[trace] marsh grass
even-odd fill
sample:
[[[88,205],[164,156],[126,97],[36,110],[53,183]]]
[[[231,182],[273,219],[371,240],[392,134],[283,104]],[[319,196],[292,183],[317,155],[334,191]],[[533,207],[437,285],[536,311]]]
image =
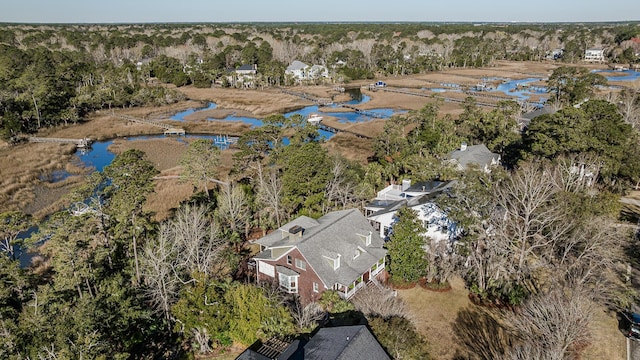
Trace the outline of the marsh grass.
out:
[[[34,188],[41,183],[40,177],[54,171],[64,169],[73,157],[75,146],[68,144],[42,143],[26,143],[0,149],[0,212],[24,209],[34,200]]]

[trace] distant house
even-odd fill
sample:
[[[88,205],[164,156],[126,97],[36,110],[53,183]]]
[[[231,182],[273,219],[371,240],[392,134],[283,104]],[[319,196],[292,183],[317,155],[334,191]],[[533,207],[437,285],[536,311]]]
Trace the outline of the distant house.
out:
[[[303,80],[308,79],[308,74],[310,66],[300,61],[295,60],[285,69],[285,74],[290,75],[294,78],[298,80]]]
[[[605,62],[605,53],[604,55],[605,50],[601,48],[592,48],[585,50],[584,59],[584,60],[588,62]]]
[[[267,235],[255,241],[261,248],[261,252],[253,258],[256,262],[257,280],[277,283],[286,292],[299,294],[303,303],[317,300],[325,290],[336,290],[345,298],[350,298],[361,288],[381,274],[385,267],[386,251],[383,247],[383,240],[359,211],[355,209],[331,212],[316,220],[305,216],[299,217]]]
[[[257,73],[257,65],[255,64],[251,65],[247,64],[244,64],[234,69],[234,72],[239,76],[249,76],[256,75]]]
[[[469,146],[463,142],[458,150],[453,151],[448,154],[447,157],[449,161],[455,164],[459,170],[464,170],[471,166],[477,166],[486,172],[490,172],[492,167],[500,164],[500,155],[492,152],[483,144]]]
[[[285,69],[285,74],[290,75],[297,81],[301,81],[318,79],[323,78],[328,78],[329,74],[328,70],[325,66],[321,65],[314,65],[310,66],[302,62],[295,60]]]
[[[275,339],[271,339],[264,343],[258,342],[238,356],[235,360],[349,360],[356,359],[379,360],[390,360],[389,356],[365,325],[329,327],[322,328],[306,342],[295,340],[291,342]]]
[[[547,53],[547,59],[550,60],[558,60],[562,58],[564,51],[563,49],[557,48],[558,49],[554,49]]]
[[[550,106],[544,106],[527,113],[521,115],[521,116],[518,120],[518,125],[519,123],[520,130],[524,130],[530,123],[533,119],[539,116],[555,113],[557,110]]]
[[[237,87],[253,87],[257,73],[257,65],[255,64],[251,65],[245,64],[235,68],[231,68],[227,69],[227,79],[232,86]]]

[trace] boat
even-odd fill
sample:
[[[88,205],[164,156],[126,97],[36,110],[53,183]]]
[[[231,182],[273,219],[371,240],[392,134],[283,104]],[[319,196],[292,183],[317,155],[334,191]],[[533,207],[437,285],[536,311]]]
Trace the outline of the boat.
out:
[[[311,113],[313,114],[309,114],[307,120],[310,124],[314,125],[318,125],[321,121],[323,118],[324,117],[317,115],[319,114]]]

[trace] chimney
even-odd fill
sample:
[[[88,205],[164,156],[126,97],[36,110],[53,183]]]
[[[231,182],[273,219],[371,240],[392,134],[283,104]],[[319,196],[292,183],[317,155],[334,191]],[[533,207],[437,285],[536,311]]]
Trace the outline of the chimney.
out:
[[[404,191],[408,189],[411,185],[411,180],[409,179],[406,179],[402,180],[402,191]]]
[[[303,234],[304,230],[301,226],[297,225],[295,225],[291,227],[288,232],[291,234],[289,238],[293,240],[295,236],[296,237],[301,238]]]
[[[466,151],[467,147],[467,143],[466,142],[462,142],[460,147],[460,151]]]

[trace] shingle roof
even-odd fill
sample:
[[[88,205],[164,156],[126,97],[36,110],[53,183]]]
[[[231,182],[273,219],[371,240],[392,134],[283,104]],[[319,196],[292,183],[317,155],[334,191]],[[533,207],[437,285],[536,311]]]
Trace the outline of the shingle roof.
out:
[[[284,225],[277,230],[255,242],[266,247],[295,247],[299,250],[327,287],[332,287],[336,282],[345,285],[350,284],[387,254],[383,246],[383,240],[366,219],[356,208],[329,213],[316,220],[306,217],[300,217]],[[289,235],[289,229],[296,225],[300,226],[304,229],[301,235]],[[340,267],[334,270],[330,259],[334,259],[340,254]],[[371,236],[371,244],[367,247],[362,237]],[[269,251],[260,254],[257,258],[265,259]],[[364,250],[354,259],[358,247]]]
[[[304,347],[304,360],[350,360],[355,359],[378,360],[386,360],[390,358],[365,325],[357,325],[355,326],[346,326],[330,328],[322,328],[314,335]]]
[[[294,60],[286,69],[286,71],[291,71],[300,70],[308,67],[308,65],[300,61],[296,60]]]
[[[494,159],[498,159],[500,155],[490,152],[484,144],[477,145],[467,146],[465,150],[455,150],[448,154],[448,158],[455,160],[465,169],[469,164],[474,164],[482,166],[490,165]]]
[[[235,70],[246,71],[257,70],[254,67],[254,65],[246,64],[244,64],[240,66]]]

